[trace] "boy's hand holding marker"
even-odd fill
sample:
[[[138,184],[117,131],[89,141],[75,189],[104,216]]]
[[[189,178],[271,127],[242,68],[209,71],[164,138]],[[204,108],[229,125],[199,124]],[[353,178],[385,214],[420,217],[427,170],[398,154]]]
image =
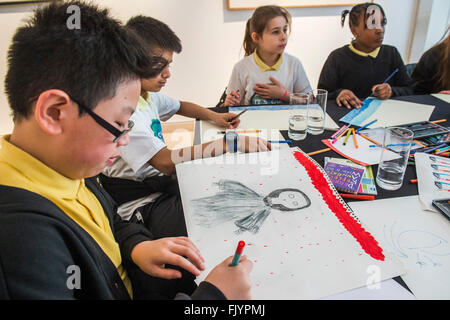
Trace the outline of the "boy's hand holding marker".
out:
[[[239,241],[234,257],[229,257],[225,260],[212,271],[205,280],[206,281],[217,284],[221,289],[221,290],[228,299],[251,299],[251,291],[250,273],[253,267],[252,262],[245,256],[241,256],[245,245],[245,241]],[[216,274],[226,273],[219,278],[216,278]]]
[[[210,282],[220,289],[225,296],[230,300],[251,300],[251,287],[250,274],[254,265],[245,255],[240,258],[238,265],[231,267],[233,256],[230,256],[212,270],[206,278],[205,281]]]

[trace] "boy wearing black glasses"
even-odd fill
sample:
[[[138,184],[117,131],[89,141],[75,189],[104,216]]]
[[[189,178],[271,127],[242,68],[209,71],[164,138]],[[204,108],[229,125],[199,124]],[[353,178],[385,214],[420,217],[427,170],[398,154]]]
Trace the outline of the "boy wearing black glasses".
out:
[[[153,240],[152,234],[142,225],[124,221],[116,214],[115,203],[93,178],[118,157],[120,147],[129,143],[130,117],[135,110],[141,89],[140,78],[153,76],[161,72],[154,65],[164,66],[150,59],[138,41],[103,9],[78,1],[56,2],[38,9],[26,25],[17,30],[8,53],[8,70],[5,82],[7,96],[13,113],[14,132],[1,138],[0,161],[0,299],[128,299],[133,296],[133,287],[127,271],[128,266],[135,265],[150,273],[160,273],[167,277],[180,277],[179,271],[160,268],[165,264],[172,264],[196,274],[204,267],[202,257],[192,242],[184,237]],[[248,276],[252,265],[247,259],[237,268],[229,268],[230,257],[213,271],[194,293],[192,297],[223,298],[246,298],[249,293]],[[74,5],[81,14],[81,29],[71,29],[65,24]]]

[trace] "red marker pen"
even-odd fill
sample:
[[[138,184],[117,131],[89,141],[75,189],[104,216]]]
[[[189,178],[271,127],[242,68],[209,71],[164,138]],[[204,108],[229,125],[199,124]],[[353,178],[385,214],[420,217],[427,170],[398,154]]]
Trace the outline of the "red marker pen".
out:
[[[243,241],[239,241],[236,251],[231,264],[229,265],[232,266],[237,266],[239,262],[241,256],[245,245],[245,242]]]

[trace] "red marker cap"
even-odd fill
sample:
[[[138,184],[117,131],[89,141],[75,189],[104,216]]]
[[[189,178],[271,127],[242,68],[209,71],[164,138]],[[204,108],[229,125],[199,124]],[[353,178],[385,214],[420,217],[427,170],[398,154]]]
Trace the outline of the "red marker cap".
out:
[[[243,250],[245,246],[245,242],[243,241],[239,241],[236,251],[236,254],[242,254]]]

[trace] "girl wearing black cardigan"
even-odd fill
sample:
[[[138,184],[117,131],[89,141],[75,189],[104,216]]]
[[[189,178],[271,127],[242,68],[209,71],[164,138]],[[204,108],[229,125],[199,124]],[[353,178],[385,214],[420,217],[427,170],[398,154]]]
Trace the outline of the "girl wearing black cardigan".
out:
[[[412,94],[411,83],[404,64],[400,55],[395,47],[382,44],[387,20],[381,6],[373,3],[365,3],[354,6],[351,11],[343,10],[340,23],[344,25],[346,16],[349,12],[349,23],[350,29],[355,38],[351,43],[335,50],[328,57],[324,65],[319,79],[318,88],[327,90],[329,99],[335,99],[338,106],[352,107],[359,108],[363,104],[362,100],[372,94],[379,99],[388,99],[393,96],[406,95]],[[398,71],[387,83],[383,81],[398,67]]]

